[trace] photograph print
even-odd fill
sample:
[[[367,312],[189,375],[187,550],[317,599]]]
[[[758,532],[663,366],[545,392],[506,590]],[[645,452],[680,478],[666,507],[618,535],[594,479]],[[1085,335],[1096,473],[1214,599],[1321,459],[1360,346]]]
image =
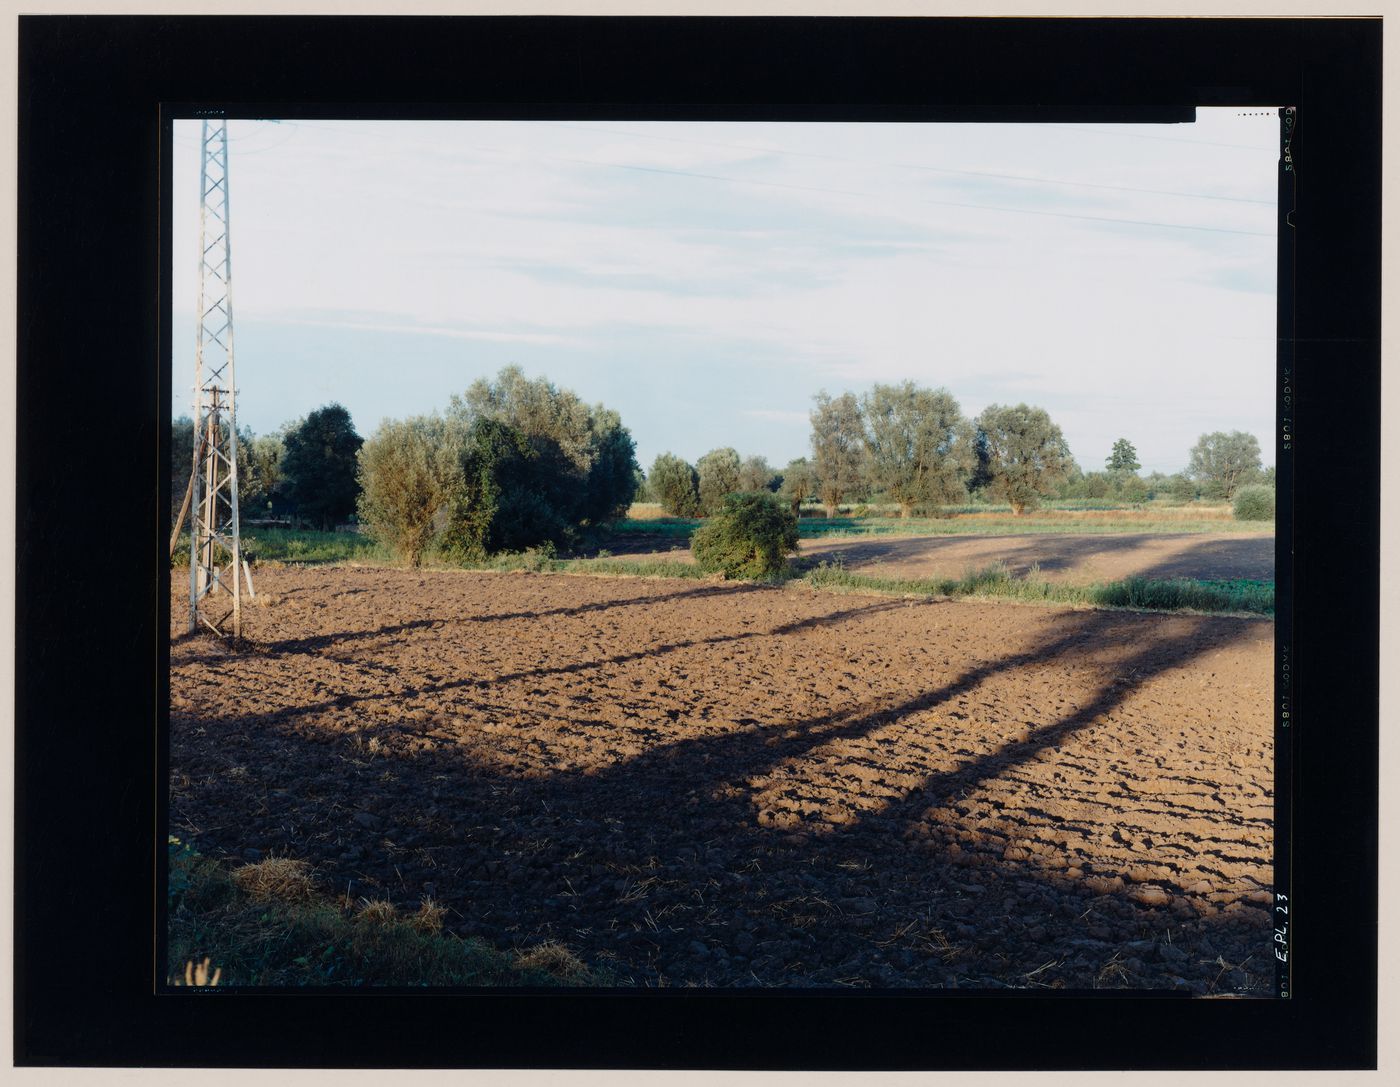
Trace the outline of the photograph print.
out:
[[[1276,109],[1202,108],[1181,124],[340,119],[193,112],[171,119],[169,683],[165,980],[169,988],[361,987],[1166,992],[1198,998],[1275,997],[1275,466],[1280,158],[1288,104]]]

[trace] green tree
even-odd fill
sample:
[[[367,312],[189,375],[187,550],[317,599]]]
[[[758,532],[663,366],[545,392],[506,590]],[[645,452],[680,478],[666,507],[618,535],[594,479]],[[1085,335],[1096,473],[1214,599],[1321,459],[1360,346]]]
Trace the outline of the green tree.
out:
[[[578,526],[540,484],[539,450],[526,436],[500,419],[477,417],[468,426],[459,443],[460,485],[453,495],[440,542],[444,556],[473,562],[498,552],[521,551],[545,545],[563,547],[573,540]]]
[[[1241,484],[1253,481],[1261,472],[1260,448],[1257,440],[1252,434],[1236,431],[1231,433],[1217,432],[1202,435],[1191,451],[1187,472],[1212,497],[1230,499]]]
[[[741,491],[740,479],[741,461],[737,452],[730,447],[710,451],[696,462],[696,468],[699,478],[699,491],[700,511],[703,516],[710,516],[719,511],[726,495]]]
[[[339,404],[332,403],[309,414],[303,421],[286,432],[280,470],[287,497],[297,517],[329,530],[355,512],[359,492],[357,456],[364,440],[356,433],[349,412]]]
[[[973,423],[971,429],[972,468],[966,483],[966,488],[969,495],[980,495],[986,492],[992,481],[990,466],[990,449],[987,436],[980,427]],[[1078,472],[1077,465],[1072,471]]]
[[[598,404],[592,409],[590,424],[591,463],[587,474],[582,501],[577,512],[583,525],[594,527],[610,523],[624,516],[637,495],[640,470],[635,458],[635,443],[628,429],[623,426],[619,414]]]
[[[240,511],[241,517],[250,518],[264,515],[278,481],[281,441],[276,435],[256,439],[251,430],[245,427],[239,434],[237,458],[238,464]],[[178,516],[188,488],[193,454],[193,423],[190,417],[184,416],[172,420],[171,443],[171,522]],[[222,428],[224,442],[227,443],[228,430],[226,422]]]
[[[744,459],[740,465],[737,489],[741,491],[775,491],[780,481],[778,476],[763,456],[755,455]]]
[[[836,517],[840,503],[846,498],[860,496],[865,488],[865,433],[859,402],[854,394],[847,392],[833,399],[823,390],[814,399],[817,407],[811,412],[813,465],[818,481],[818,493],[829,517]]]
[[[732,493],[726,495],[716,513],[692,535],[691,549],[697,563],[704,572],[723,572],[727,577],[744,578],[770,577],[782,572],[788,555],[798,549],[797,518],[786,505],[769,491]]]
[[[688,462],[667,452],[657,456],[648,476],[648,484],[655,501],[662,506],[663,512],[675,517],[695,517],[699,509],[698,473]]]
[[[862,400],[871,481],[899,504],[902,518],[910,517],[916,504],[954,502],[966,495],[966,482],[976,466],[975,438],[963,420],[958,403],[946,389],[928,390],[906,381],[898,385],[876,385]]]
[[[469,429],[482,418],[500,423],[525,439],[532,455],[526,461],[530,484],[515,491],[511,501],[533,511],[521,524],[562,526],[546,537],[564,547],[576,542],[583,531],[594,529],[623,515],[636,494],[635,443],[617,414],[600,404],[588,406],[573,391],[556,387],[545,378],[528,379],[518,366],[503,368],[494,380],[478,379],[462,397],[452,397],[448,417]],[[545,506],[553,513],[543,516]]]
[[[794,517],[799,514],[802,501],[816,493],[817,485],[816,474],[810,462],[805,457],[791,460],[782,472],[782,482],[779,495],[790,504]]]
[[[249,433],[240,444],[240,512],[251,518],[268,516],[273,513],[280,498],[281,476],[281,462],[285,451],[282,438],[276,434],[254,437]]]
[[[460,446],[452,425],[436,416],[420,416],[401,421],[385,420],[358,452],[359,516],[372,534],[411,566],[417,567],[434,536],[461,497],[462,471]]]
[[[1026,508],[1034,508],[1042,497],[1050,495],[1061,480],[1066,477],[1072,463],[1070,451],[1061,431],[1044,410],[1021,404],[1011,407],[992,404],[979,416],[978,425],[986,436],[989,457],[988,467],[992,477],[990,491],[1011,505],[1014,514],[1019,516]]]
[[[1137,472],[1141,466],[1138,460],[1135,448],[1126,438],[1120,438],[1114,443],[1111,453],[1106,462],[1107,470],[1113,473],[1124,472]]]

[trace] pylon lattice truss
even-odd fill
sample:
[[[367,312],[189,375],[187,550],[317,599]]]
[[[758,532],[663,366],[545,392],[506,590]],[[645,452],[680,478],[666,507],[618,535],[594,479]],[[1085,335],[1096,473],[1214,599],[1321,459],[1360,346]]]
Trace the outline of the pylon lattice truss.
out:
[[[251,596],[253,582],[240,550],[236,408],[230,239],[227,126],[225,120],[205,120],[202,125],[199,283],[194,398],[194,433],[190,515],[190,633],[202,624],[220,635],[230,619],[234,637],[241,637],[242,572]]]

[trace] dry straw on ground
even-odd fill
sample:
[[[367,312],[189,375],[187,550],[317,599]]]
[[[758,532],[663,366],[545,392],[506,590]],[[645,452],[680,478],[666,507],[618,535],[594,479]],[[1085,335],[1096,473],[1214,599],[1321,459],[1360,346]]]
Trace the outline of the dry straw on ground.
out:
[[[237,868],[230,875],[237,887],[256,898],[294,902],[311,900],[315,893],[315,883],[310,866],[304,861],[287,858],[270,858]]]
[[[587,969],[574,953],[565,946],[554,941],[547,941],[525,952],[517,953],[517,966],[522,969],[542,971],[562,980],[582,977],[587,974]]]

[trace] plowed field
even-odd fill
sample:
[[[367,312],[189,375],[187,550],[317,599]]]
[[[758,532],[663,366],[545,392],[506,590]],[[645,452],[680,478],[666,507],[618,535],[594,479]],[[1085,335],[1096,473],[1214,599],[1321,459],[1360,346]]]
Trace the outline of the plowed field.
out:
[[[1275,539],[1272,535],[1146,534],[1135,533],[1084,535],[1048,533],[997,536],[832,536],[800,540],[799,562],[839,561],[851,571],[885,577],[913,578],[957,577],[1000,561],[1017,577],[1027,576],[1034,566],[1045,580],[1080,583],[1118,580],[1126,577],[1271,580],[1274,576]],[[638,537],[624,544],[610,542],[613,552],[637,559],[663,559],[690,563],[693,559],[685,541]]]
[[[505,946],[556,938],[629,985],[1165,988],[1204,993],[1267,992],[1272,983],[1270,892],[1272,840],[1271,622],[1256,620],[894,599],[710,582],[324,567],[259,570],[259,604],[247,610],[247,647],[180,633],[182,577],[172,578],[171,829],[211,855],[286,855],[310,860],[335,894],[385,895],[409,906],[428,894],[452,908],[454,929]]]

